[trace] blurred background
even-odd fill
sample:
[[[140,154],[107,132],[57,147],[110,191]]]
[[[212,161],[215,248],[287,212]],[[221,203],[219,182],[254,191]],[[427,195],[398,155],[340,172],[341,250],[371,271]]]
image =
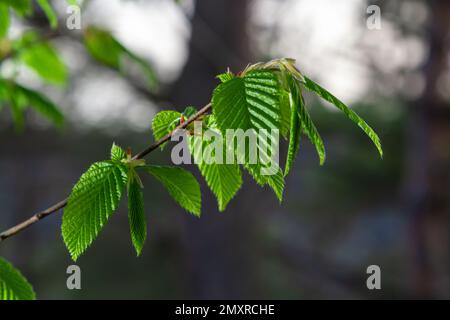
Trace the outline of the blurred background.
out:
[[[383,161],[363,132],[327,104],[308,95],[308,104],[327,148],[327,162],[320,168],[314,149],[307,139],[303,139],[293,173],[287,179],[284,204],[280,205],[270,190],[260,188],[246,175],[243,187],[224,213],[219,213],[215,199],[201,178],[203,194],[203,217],[198,219],[184,212],[157,183],[146,179],[145,203],[149,233],[142,257],[136,258],[131,244],[125,205],[114,215],[91,248],[77,262],[82,271],[82,290],[69,291],[66,287],[66,268],[72,263],[60,235],[61,212],[53,215],[0,245],[0,254],[16,265],[32,283],[39,299],[313,299],[450,298],[450,174],[450,2],[441,0],[376,1],[356,0],[337,1],[329,0],[137,0],[133,1],[87,0],[82,3],[81,21],[83,29],[95,25],[108,30],[130,50],[150,64],[156,74],[158,89],[149,89],[139,73],[131,69],[125,74],[99,64],[87,53],[80,39],[83,30],[68,30],[65,26],[67,3],[62,1],[52,1],[62,22],[51,39],[69,70],[69,80],[65,86],[51,86],[25,67],[18,69],[6,60],[1,66],[2,75],[16,73],[19,82],[46,94],[59,105],[65,117],[65,127],[56,130],[47,120],[27,111],[25,128],[19,133],[15,128],[8,109],[0,109],[0,229],[4,230],[67,196],[76,181],[92,162],[107,158],[112,141],[137,152],[152,142],[150,126],[153,115],[163,108],[182,110],[188,105],[204,106],[218,82],[215,76],[229,68],[237,73],[249,63],[283,57],[296,58],[298,68],[353,107],[381,136],[385,153]],[[45,16],[38,7],[29,18],[14,18],[9,37],[16,37],[29,27],[45,34],[50,30]],[[366,289],[367,266],[380,265],[382,290]],[[381,29],[370,30],[367,25],[369,4],[381,7]],[[170,162],[170,151],[152,153],[147,162],[165,164]],[[192,165],[191,170],[199,177],[197,168]]]

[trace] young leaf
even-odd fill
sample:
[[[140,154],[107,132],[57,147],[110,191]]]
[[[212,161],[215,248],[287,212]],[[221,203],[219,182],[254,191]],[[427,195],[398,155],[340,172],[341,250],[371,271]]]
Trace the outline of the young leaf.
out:
[[[200,187],[196,179],[190,172],[178,167],[158,166],[150,165],[142,167],[142,168],[153,176],[162,183],[172,197],[187,211],[197,216],[200,216],[201,206],[201,196]]]
[[[289,92],[283,90],[280,97],[280,133],[283,137],[287,138],[289,133],[289,131],[291,128],[291,105],[290,96]]]
[[[295,98],[296,96],[299,101],[297,103],[299,107],[298,109],[298,113],[302,127],[304,131],[312,143],[315,147],[319,157],[320,163],[322,165],[325,163],[326,153],[323,141],[308,112],[305,105],[300,86],[297,81],[293,84],[296,88],[295,91],[297,91],[298,95],[292,97]]]
[[[21,273],[16,269],[7,261],[0,257],[0,300],[35,300],[35,294],[32,287]]]
[[[10,24],[10,21],[9,10],[8,6],[2,3],[0,3],[0,39],[4,38],[7,35]]]
[[[24,45],[21,51],[20,58],[27,66],[33,70],[42,78],[48,82],[54,84],[65,84],[67,80],[67,71],[66,67],[53,47],[49,43],[43,42],[28,45]]]
[[[55,12],[52,7],[49,3],[48,0],[37,0],[37,2],[47,17],[50,23],[51,28],[54,29],[56,28],[58,24],[58,20]]]
[[[64,211],[62,223],[62,233],[64,241],[74,261],[86,250],[98,235],[100,231],[112,214],[117,208],[122,195],[123,190],[127,181],[127,173],[124,167],[108,161],[104,161],[95,163],[83,174],[73,189],[71,194],[68,200],[68,204]]]
[[[168,134],[173,130],[174,130],[178,123],[181,116],[181,112],[171,111],[162,111],[157,113],[155,117],[153,118],[152,123],[152,128],[154,139],[157,141],[161,139]]]
[[[120,161],[126,158],[126,152],[119,146],[114,143],[113,144],[111,150],[111,160],[116,161]]]
[[[236,77],[221,84],[214,90],[212,101],[213,113],[216,119],[217,125],[223,134],[229,129],[255,130],[259,134],[261,129],[267,130],[270,140],[274,143],[279,143],[271,138],[271,130],[280,130],[280,85],[277,77],[272,71],[258,70],[248,72],[242,77]],[[262,167],[261,163],[252,164],[244,165],[259,184],[263,184],[268,183],[274,190],[280,200],[281,199],[280,184],[272,183],[272,177],[268,176],[263,176],[259,171]],[[266,160],[271,158],[271,149],[266,144],[258,142],[257,148],[259,158],[266,158]],[[240,157],[245,156],[247,159],[247,155],[237,155]],[[266,153],[268,149],[270,154]]]
[[[276,196],[280,203],[282,202],[285,183],[283,174],[280,168],[277,168],[276,173],[272,175],[261,175],[261,168],[262,168],[260,164],[245,164],[244,166],[257,183],[258,185],[263,186],[267,184],[274,192]]]
[[[205,141],[196,137],[191,137],[189,145],[191,149],[191,153],[196,161],[198,167],[208,186],[216,197],[217,198],[219,211],[224,211],[227,205],[239,190],[242,185],[242,177],[239,165],[235,164],[218,164],[214,163],[208,164],[203,161],[199,161],[199,153],[203,152],[204,148],[207,147],[210,142]],[[199,144],[203,144],[202,148]]]
[[[138,178],[136,178],[137,173],[133,170],[129,175],[128,192],[128,215],[132,242],[136,250],[137,256],[140,256],[147,236],[147,230],[146,219],[144,209],[144,203],[142,189],[140,184]]]
[[[360,117],[351,109],[325,89],[310,79],[304,76],[304,86],[309,90],[316,93],[321,97],[335,106],[343,112],[350,119],[360,127],[367,135],[372,141],[378,150],[381,157],[383,157],[383,152],[380,140],[378,136],[370,126]]]
[[[291,78],[290,81],[291,85],[290,100],[291,108],[290,133],[289,144],[286,163],[285,169],[284,176],[287,176],[292,167],[297,153],[299,148],[300,139],[302,130],[299,115],[299,103],[303,105],[303,99],[298,89],[294,82],[295,80]]]
[[[236,77],[225,82],[219,85],[214,91],[212,100],[213,112],[219,127],[223,133],[227,129],[279,129],[280,113],[279,103],[280,99],[280,93],[278,80],[272,72],[266,71],[255,71],[247,73],[244,77]]]

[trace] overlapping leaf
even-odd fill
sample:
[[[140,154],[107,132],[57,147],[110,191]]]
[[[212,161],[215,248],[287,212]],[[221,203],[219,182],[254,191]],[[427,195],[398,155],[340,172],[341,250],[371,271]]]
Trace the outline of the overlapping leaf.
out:
[[[129,178],[128,189],[128,214],[130,230],[133,245],[134,245],[137,255],[140,256],[147,236],[147,230],[146,219],[144,209],[144,205],[143,194],[141,186],[135,172],[133,171]]]
[[[259,184],[268,184],[273,188],[279,199],[281,198],[280,186],[284,186],[284,181],[281,185],[279,179],[272,181],[275,178],[268,175],[262,175],[261,170],[265,163],[271,162],[273,150],[277,150],[279,141],[275,137],[271,135],[272,130],[279,130],[280,126],[280,98],[281,90],[277,76],[272,71],[258,70],[247,72],[243,77],[234,77],[221,84],[215,89],[212,100],[213,112],[219,128],[223,134],[229,129],[255,130],[256,135],[262,132],[260,130],[266,130],[268,137],[268,141],[258,140],[257,146],[258,156],[258,163],[246,163],[245,166]],[[239,158],[244,155],[238,155]]]
[[[300,140],[302,129],[299,114],[299,109],[303,107],[304,108],[303,102],[304,102],[298,89],[293,78],[290,78],[290,83],[291,91],[289,97],[291,107],[290,124],[290,131],[289,144],[286,163],[284,175],[287,176],[291,169],[293,165],[296,156],[298,152]],[[299,104],[301,105],[299,108]]]
[[[62,233],[64,241],[73,259],[76,260],[89,246],[98,235],[108,219],[117,208],[122,195],[123,190],[127,181],[127,172],[123,166],[107,161],[94,163],[83,175],[73,189],[68,201],[68,205],[64,211],[62,226]]]
[[[7,261],[0,257],[0,300],[35,300],[35,294],[32,287],[21,273],[16,269]]]
[[[149,165],[142,168],[161,182],[175,201],[187,211],[197,216],[200,216],[201,208],[201,196],[200,187],[196,179],[190,172],[178,167],[158,166]]]
[[[204,150],[213,143],[211,141],[197,137],[190,137],[190,144],[191,152],[198,167],[208,186],[216,197],[217,199],[219,211],[224,211],[227,205],[236,194],[242,185],[242,177],[239,165],[233,164],[217,163],[213,161],[204,161],[203,156]],[[211,156],[215,159],[215,152],[211,152]],[[222,157],[224,154],[224,150],[222,147]]]

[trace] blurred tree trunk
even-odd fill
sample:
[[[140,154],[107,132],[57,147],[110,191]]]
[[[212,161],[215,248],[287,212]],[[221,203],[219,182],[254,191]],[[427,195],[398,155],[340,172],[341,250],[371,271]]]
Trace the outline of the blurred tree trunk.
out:
[[[244,208],[235,206],[224,213],[219,213],[217,209],[217,203],[205,184],[202,182],[202,219],[185,218],[184,222],[185,228],[184,240],[187,282],[190,297],[196,299],[240,298],[245,290],[245,283],[246,255],[243,251],[246,246],[241,244],[249,240],[250,231],[246,229],[246,225],[251,225],[251,212],[243,212]],[[247,46],[246,26],[248,0],[217,0],[215,1],[197,1],[194,15],[192,21],[192,34],[189,57],[182,74],[174,88],[172,96],[176,106],[181,110],[188,105],[200,107],[210,102],[212,90],[218,83],[216,75],[225,71],[229,67],[235,71],[241,70],[250,61]]]
[[[424,94],[416,103],[412,120],[407,141],[411,141],[409,156],[406,160],[411,163],[408,180],[409,190],[408,204],[410,211],[413,215],[413,224],[412,228],[414,256],[414,277],[417,296],[425,298],[440,297],[450,297],[450,293],[447,279],[450,268],[449,225],[450,206],[449,199],[449,185],[450,177],[449,173],[450,155],[448,151],[450,144],[450,106],[439,93],[438,86],[449,66],[450,6],[450,1],[427,1],[430,12],[430,20],[426,36],[429,48],[429,56],[423,70],[426,83]]]

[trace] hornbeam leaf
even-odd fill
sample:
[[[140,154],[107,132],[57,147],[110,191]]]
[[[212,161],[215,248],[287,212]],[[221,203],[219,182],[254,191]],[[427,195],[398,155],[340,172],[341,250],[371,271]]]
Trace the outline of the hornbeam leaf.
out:
[[[297,83],[293,84],[296,88],[295,90],[299,92],[298,99],[299,99],[298,103],[299,109],[298,107],[298,112],[300,119],[301,124],[304,131],[312,143],[315,147],[319,157],[320,163],[322,165],[325,163],[326,153],[323,141],[308,112],[306,108],[299,84]]]
[[[290,81],[291,90],[290,94],[291,112],[291,124],[290,133],[289,144],[286,163],[285,169],[284,176],[287,176],[293,165],[297,152],[298,152],[301,134],[302,133],[301,124],[298,112],[299,110],[299,103],[303,105],[303,100],[297,86],[294,84],[295,80],[291,78]]]
[[[171,111],[162,111],[157,113],[155,117],[153,118],[152,123],[152,128],[154,139],[157,141],[161,139],[175,129],[179,121],[181,116],[181,112]],[[165,144],[161,145],[161,149],[164,149]]]
[[[126,156],[126,152],[119,146],[114,143],[113,144],[111,150],[111,160],[115,161],[119,161],[123,160]]]
[[[374,131],[358,114],[348,107],[341,101],[321,86],[310,79],[304,76],[304,86],[309,90],[316,93],[321,97],[335,106],[339,109],[350,119],[360,127],[367,135],[372,141],[378,150],[381,157],[383,157],[383,152],[380,140],[378,136]]]
[[[190,172],[178,167],[160,166],[149,165],[141,167],[142,168],[153,176],[162,183],[169,193],[179,205],[189,212],[197,216],[200,216],[201,206],[201,196],[200,187],[195,177]]]
[[[141,186],[136,173],[133,168],[133,170],[130,174],[128,188],[128,215],[132,242],[136,250],[137,256],[140,256],[147,236],[147,230],[146,219],[144,209],[144,205],[143,194]]]
[[[0,257],[0,300],[35,300],[35,294],[32,287],[21,273],[16,269],[7,261]]]
[[[191,153],[193,156],[198,167],[208,186],[216,197],[218,204],[219,211],[224,211],[227,205],[236,194],[242,185],[242,177],[239,165],[235,164],[206,163],[205,161],[200,161],[199,156],[208,145],[212,143],[196,137],[190,137],[190,141],[189,145],[191,149]]]
[[[91,245],[109,218],[117,208],[122,195],[123,190],[127,181],[127,173],[125,168],[110,161],[96,162],[83,174],[73,189],[71,194],[68,200],[68,204],[64,211],[62,222],[62,233],[64,241],[74,261]]]
[[[219,85],[214,91],[212,101],[213,112],[219,129],[224,135],[227,129],[255,130],[256,133],[261,133],[261,129],[267,130],[271,144],[278,143],[275,138],[271,136],[272,130],[280,130],[280,107],[281,93],[279,81],[277,77],[272,71],[260,70],[245,72],[245,76],[235,77]],[[280,200],[282,192],[278,189],[281,184],[270,182],[272,179],[262,175],[260,171],[262,168],[262,163],[250,164],[246,163],[244,167],[252,174],[258,184],[269,184],[273,189]],[[260,142],[257,145],[259,160],[267,160],[271,158],[271,148],[267,148],[267,143]],[[245,155],[237,155],[241,157],[249,158]],[[266,150],[270,150],[268,154]]]

